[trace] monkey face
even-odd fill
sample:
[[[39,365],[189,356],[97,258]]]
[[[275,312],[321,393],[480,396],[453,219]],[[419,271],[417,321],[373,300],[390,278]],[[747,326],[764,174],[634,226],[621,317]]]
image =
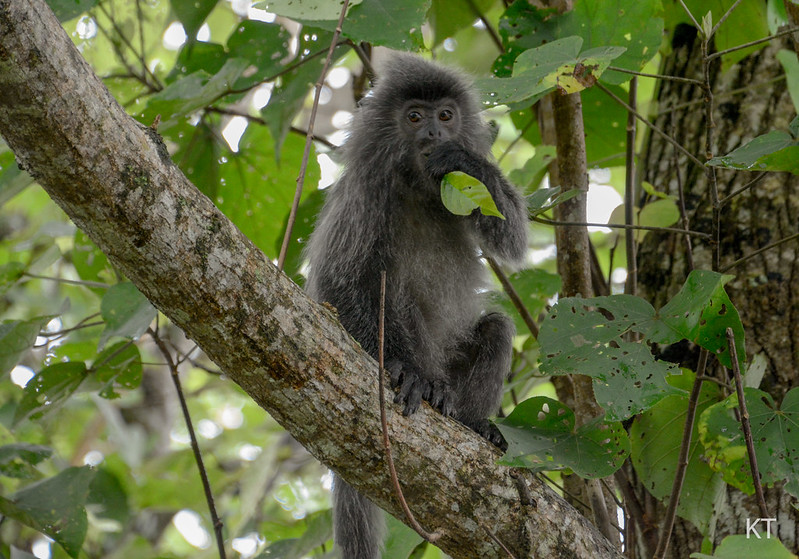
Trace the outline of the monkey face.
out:
[[[444,98],[433,102],[414,100],[409,101],[404,105],[399,117],[399,123],[402,134],[415,154],[419,164],[423,166],[426,159],[439,144],[457,139],[461,126],[460,114],[456,103],[452,99]]]

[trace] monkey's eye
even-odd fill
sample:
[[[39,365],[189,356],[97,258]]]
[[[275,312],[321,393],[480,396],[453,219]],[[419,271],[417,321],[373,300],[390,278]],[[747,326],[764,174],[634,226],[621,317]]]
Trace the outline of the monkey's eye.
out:
[[[452,119],[454,115],[452,111],[448,109],[443,109],[439,114],[439,120],[444,121],[448,121]]]
[[[417,123],[421,121],[422,119],[422,114],[417,111],[410,111],[407,116],[408,120],[412,123]]]

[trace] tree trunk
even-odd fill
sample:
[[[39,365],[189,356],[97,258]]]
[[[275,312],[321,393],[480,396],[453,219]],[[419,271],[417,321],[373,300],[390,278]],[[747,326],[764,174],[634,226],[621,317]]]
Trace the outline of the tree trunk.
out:
[[[727,271],[736,277],[725,286],[746,328],[747,363],[758,353],[769,363],[761,387],[779,401],[790,388],[799,385],[799,242],[793,240],[746,260]],[[755,137],[774,129],[786,130],[795,113],[776,54],[780,48],[793,48],[775,41],[724,72],[717,58],[710,72],[714,106],[712,155],[723,155]],[[787,173],[770,173],[747,191],[731,199],[722,208],[719,231],[720,271],[742,257],[796,232],[799,221],[799,178]],[[642,161],[643,178],[657,189],[678,197],[680,183],[684,186],[687,216],[692,230],[712,233],[712,203],[705,171],[655,134],[649,135]],[[672,234],[649,235],[639,251],[640,294],[660,307],[679,290],[689,272],[691,259],[684,236]],[[704,97],[700,86],[672,81],[663,81],[657,94],[658,115],[654,122],[701,160],[705,160],[706,123]],[[716,505],[717,521],[713,542],[717,545],[728,534],[746,534],[746,520],[760,517],[754,499],[728,486],[724,502]],[[674,53],[666,58],[660,73],[702,80],[701,42],[687,26],[679,26],[673,41]],[[789,497],[778,485],[765,493],[770,514],[777,519],[775,536],[790,550],[799,547],[799,513],[789,504]],[[691,524],[678,518],[668,557],[682,558],[699,549],[702,538]],[[720,200],[756,178],[756,173],[716,169]],[[695,237],[691,239],[693,264],[697,269],[712,269],[712,243]],[[681,345],[663,349],[665,358],[695,369],[698,350]],[[710,370],[708,374],[722,374],[726,372]],[[648,558],[652,549],[641,554]]]

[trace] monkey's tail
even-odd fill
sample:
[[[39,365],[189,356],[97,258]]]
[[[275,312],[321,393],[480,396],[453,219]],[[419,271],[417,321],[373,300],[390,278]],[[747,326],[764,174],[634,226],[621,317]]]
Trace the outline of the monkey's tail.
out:
[[[385,531],[385,525],[382,511],[338,476],[334,476],[333,501],[334,538],[342,553],[342,559],[379,559],[381,555],[380,551]]]

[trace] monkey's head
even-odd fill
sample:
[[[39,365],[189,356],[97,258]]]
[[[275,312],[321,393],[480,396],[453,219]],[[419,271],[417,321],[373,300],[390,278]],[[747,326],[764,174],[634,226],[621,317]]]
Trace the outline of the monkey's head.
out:
[[[457,71],[409,54],[395,53],[383,67],[374,89],[363,101],[354,125],[349,143],[351,148],[367,150],[383,163],[398,162],[402,170],[417,174],[423,170],[426,158],[442,142],[453,141],[478,154],[485,155],[490,149],[491,133],[480,115],[481,107],[470,81]],[[366,154],[351,154],[361,159]]]

